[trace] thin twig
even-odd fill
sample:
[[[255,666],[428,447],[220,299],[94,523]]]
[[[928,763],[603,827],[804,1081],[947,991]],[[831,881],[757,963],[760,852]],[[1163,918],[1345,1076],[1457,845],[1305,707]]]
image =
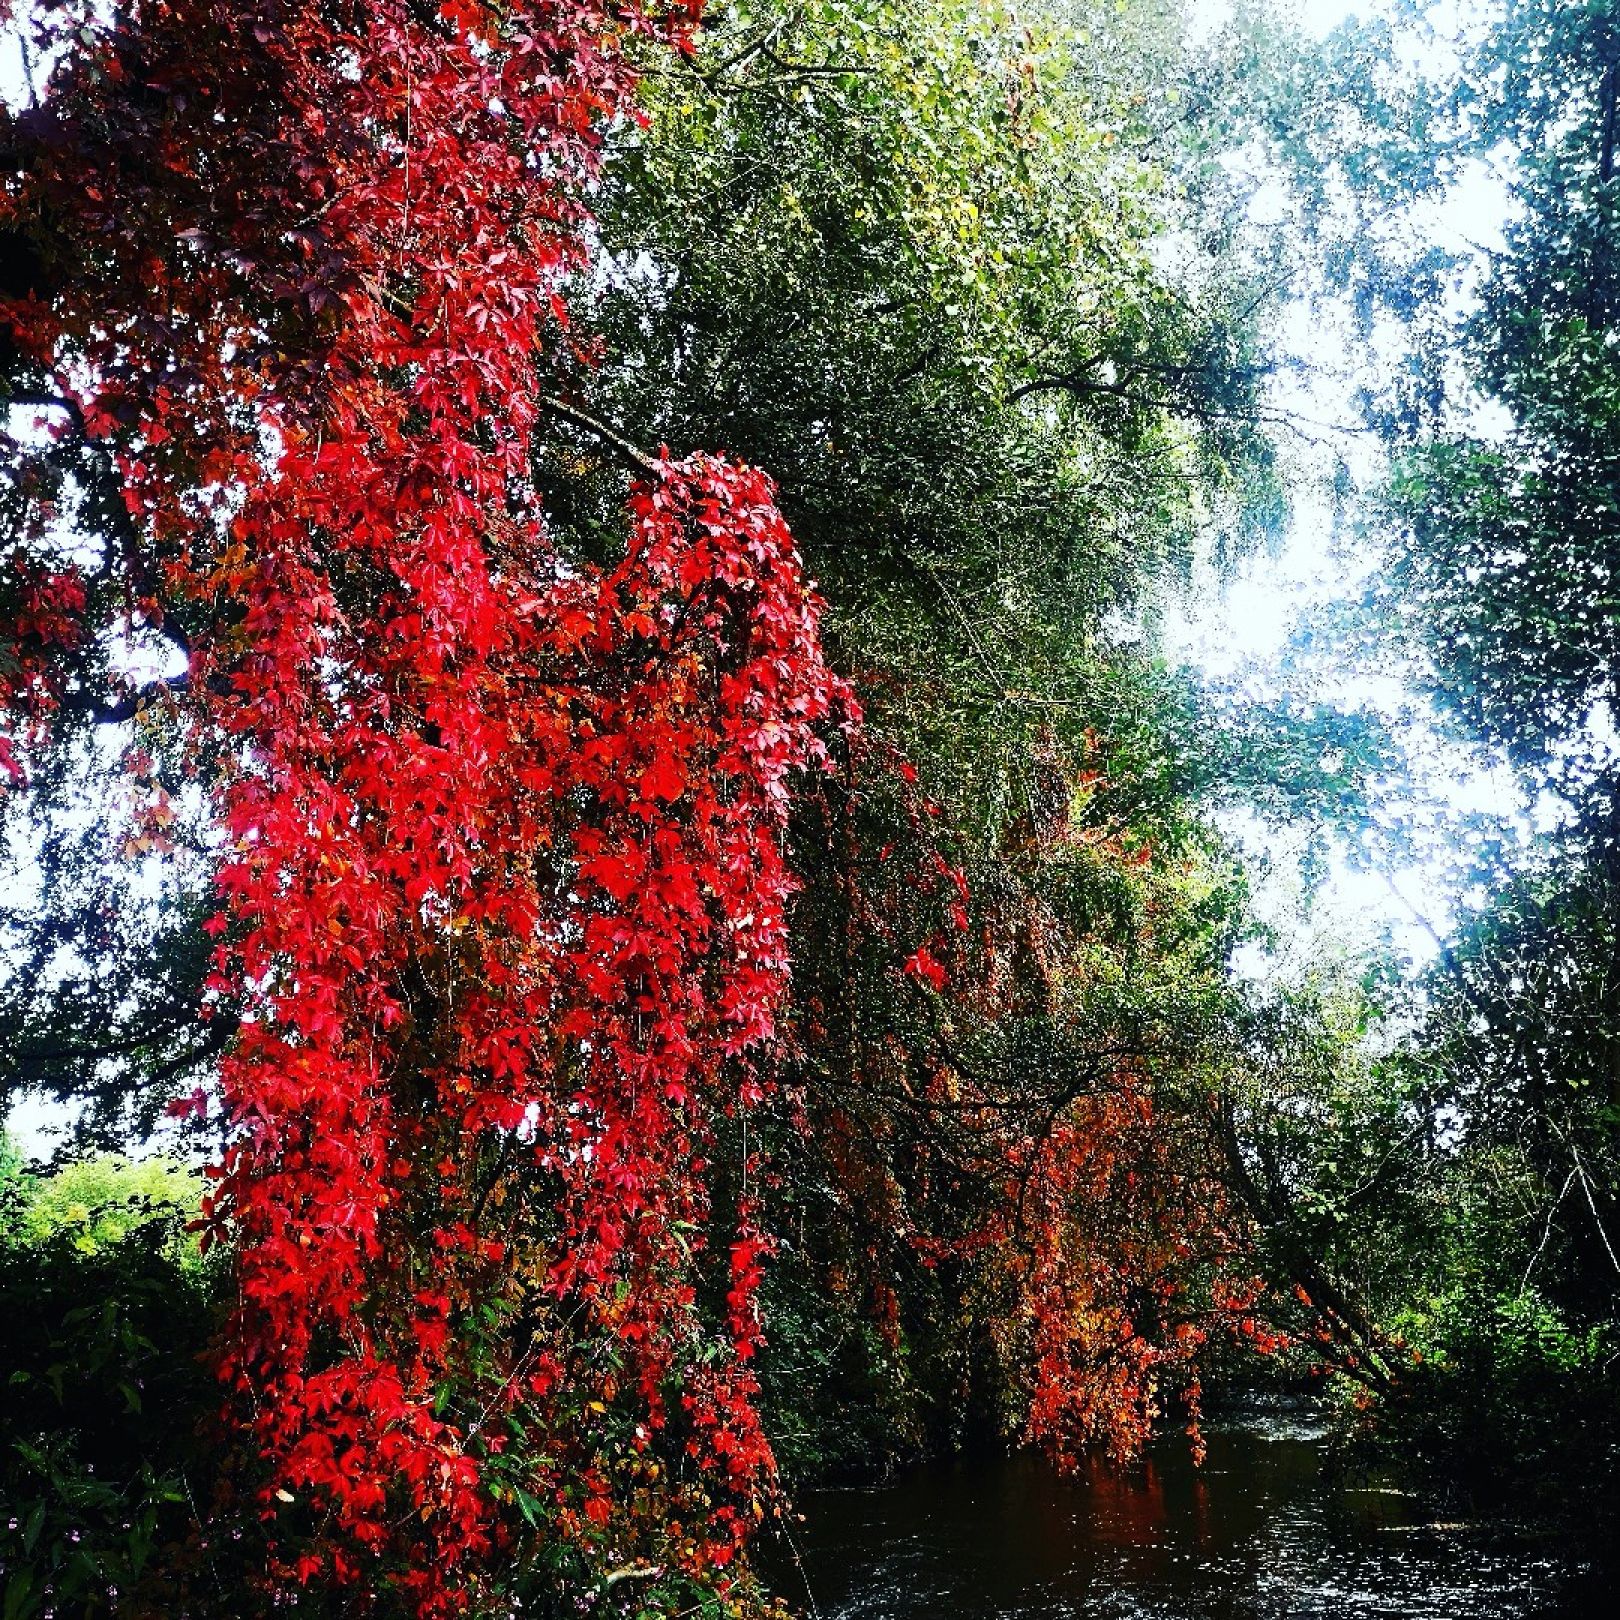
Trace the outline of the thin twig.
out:
[[[541,396],[539,403],[544,409],[598,438],[635,469],[652,478],[660,477],[661,463],[613,427],[577,408],[551,396]]]
[[[1522,1296],[1526,1289],[1535,1266],[1539,1261],[1550,1239],[1553,1225],[1557,1212],[1576,1177],[1577,1171],[1572,1169],[1557,1198],[1549,1209],[1541,1241],[1526,1268],[1521,1281],[1519,1292]]]

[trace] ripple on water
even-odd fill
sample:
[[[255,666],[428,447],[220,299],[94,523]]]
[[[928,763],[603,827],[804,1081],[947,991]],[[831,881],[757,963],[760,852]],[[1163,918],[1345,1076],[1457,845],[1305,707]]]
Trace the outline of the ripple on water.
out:
[[[1528,1550],[1489,1525],[1435,1524],[1407,1494],[1378,1486],[1343,1487],[1324,1475],[1320,1426],[1308,1415],[1270,1412],[1212,1428],[1206,1468],[1193,1469],[1184,1444],[1163,1443],[1130,1470],[1097,1465],[1073,1479],[1062,1479],[1037,1459],[1025,1457],[926,1466],[881,1489],[813,1493],[805,1502],[802,1575],[786,1565],[777,1584],[808,1614],[821,1620],[1065,1620],[1520,1620],[1573,1620],[1594,1610],[1564,1596],[1580,1566]]]

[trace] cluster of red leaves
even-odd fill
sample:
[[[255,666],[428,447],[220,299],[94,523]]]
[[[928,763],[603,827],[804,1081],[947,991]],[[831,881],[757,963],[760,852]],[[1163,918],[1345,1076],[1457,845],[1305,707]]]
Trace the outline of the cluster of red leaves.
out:
[[[636,493],[628,559],[606,577],[576,576],[504,603],[490,654],[435,662],[416,691],[395,662],[412,635],[392,614],[352,643],[319,628],[316,592],[282,600],[255,640],[266,659],[277,634],[319,638],[321,664],[287,663],[275,704],[258,695],[238,718],[259,769],[234,783],[226,810],[237,856],[220,875],[246,936],[221,952],[220,970],[261,988],[222,1078],[231,1117],[246,1127],[229,1151],[212,1208],[236,1230],[246,1307],[231,1340],[229,1368],[261,1401],[257,1429],[283,1489],[313,1491],[361,1546],[385,1536],[393,1489],[406,1484],[418,1534],[437,1540],[422,1580],[487,1549],[486,1501],[468,1437],[433,1414],[457,1308],[495,1289],[505,1250],[481,1235],[467,1174],[481,1141],[518,1139],[555,1181],[562,1225],[550,1252],[546,1289],[609,1326],[655,1428],[673,1375],[700,1424],[701,1454],[747,1497],[771,1462],[749,1402],[758,1239],[745,1226],[733,1251],[733,1357],[708,1369],[677,1361],[695,1299],[687,1231],[707,1224],[705,1144],[711,1114],[757,1101],[747,1053],[771,1039],[787,979],[785,904],[792,885],[779,848],[789,775],[819,758],[815,728],[839,697],[817,654],[814,605],[800,589],[792,548],[761,475],[694,457]],[[355,694],[335,713],[294,668],[327,670],[339,641]],[[531,1406],[542,1391],[514,1374],[503,1395]],[[398,599],[411,616],[423,590]]]
[[[656,462],[633,491],[624,561],[602,573],[568,565],[550,547],[528,464],[546,405],[544,357],[588,349],[568,328],[568,284],[589,262],[585,201],[606,124],[634,113],[626,44],[639,31],[683,48],[696,4],[647,11],[605,1],[137,0],[110,30],[57,13],[48,44],[71,40],[48,97],[9,133],[27,157],[5,203],[6,223],[47,240],[59,274],[9,313],[18,344],[67,402],[64,424],[115,459],[147,574],[157,568],[171,617],[192,624],[186,711],[197,755],[223,764],[219,811],[228,839],[212,989],[246,1008],[219,1082],[232,1133],[207,1216],[237,1247],[241,1299],[221,1361],[266,1468],[261,1504],[321,1528],[279,1561],[278,1578],[395,1582],[423,1615],[452,1612],[499,1534],[487,1466],[505,1445],[501,1406],[561,1428],[602,1412],[530,1345],[480,1373],[491,1401],[467,1417],[446,1409],[465,1321],[515,1262],[488,1224],[480,1166],[519,1147],[555,1195],[554,1234],[538,1271],[558,1315],[613,1342],[611,1391],[633,1388],[650,1431],[679,1386],[687,1451],[721,1486],[702,1554],[722,1562],[736,1546],[773,1464],[751,1403],[762,1239],[743,1204],[730,1251],[726,1355],[687,1359],[714,1121],[756,1104],[788,977],[783,831],[792,777],[823,757],[817,727],[854,707],[821,660],[815,605],[764,475],[704,456]],[[78,633],[38,595],[12,643]],[[608,1519],[607,1486],[590,1478],[581,1532]],[[38,679],[19,663],[7,707]],[[534,1450],[567,1450],[541,1429]]]
[[[1254,1335],[1250,1310],[1260,1286],[1249,1274],[1253,1257],[1244,1220],[1225,1190],[1202,1109],[1185,1096],[1169,1107],[1160,1104],[1151,1051],[1126,1038],[1061,1110],[1047,1113],[1028,1134],[1007,1140],[989,1230],[1001,1280],[1013,1303],[998,1322],[999,1347],[1028,1396],[1024,1437],[1040,1444],[1064,1466],[1078,1466],[1086,1450],[1101,1446],[1119,1461],[1139,1453],[1174,1397],[1182,1407],[1196,1455],[1202,1457],[1200,1355],[1211,1339],[1245,1340],[1262,1352],[1278,1346]],[[1053,1012],[1071,992],[1083,943],[1032,895],[1013,905],[975,991],[988,1009],[1032,1004]],[[1153,883],[1153,847],[1105,821],[1088,827],[1072,810],[1108,784],[1099,768],[1068,769],[1048,739],[1034,756],[1046,775],[1051,806],[1032,831],[1045,859],[1083,860],[1116,882]],[[1153,929],[1154,901],[1143,899],[1144,927]]]
[[[44,735],[60,699],[61,653],[79,643],[86,595],[82,579],[74,569],[51,569],[22,554],[12,558],[0,583],[0,598],[7,633],[0,647],[0,722],[8,728],[0,732],[0,795],[26,780],[26,769],[17,749]]]
[[[883,844],[848,824],[828,830],[827,855],[842,876],[816,893],[844,931],[831,980],[805,984],[806,1108],[816,1121],[814,1140],[846,1214],[831,1268],[845,1285],[854,1276],[892,1348],[910,1331],[928,1338],[939,1319],[987,1325],[992,1357],[975,1344],[956,1353],[989,1382],[1014,1431],[1068,1467],[1099,1446],[1120,1459],[1136,1454],[1168,1412],[1179,1406],[1197,1448],[1201,1361],[1211,1340],[1275,1350],[1281,1341],[1259,1322],[1248,1226],[1223,1186],[1205,1098],[1175,1078],[1138,1027],[1099,1023],[1089,976],[1121,950],[1110,930],[1061,912],[1050,891],[1080,880],[1096,892],[1129,884],[1141,904],[1130,949],[1151,956],[1155,887],[1166,879],[1149,851],[1106,817],[1075,814],[1106,782],[1092,762],[1070,768],[1049,739],[1036,739],[1028,819],[1012,825],[999,861],[982,869],[979,893],[943,848],[951,836],[907,769],[887,766],[849,796],[882,802]],[[889,986],[854,998],[884,1009],[881,1024],[867,1025],[843,988],[876,938],[887,944],[878,969]],[[945,1296],[941,1308],[905,1280],[919,1262]],[[876,746],[869,737],[854,757],[869,760]]]
[[[1213,1177],[1201,1172],[1182,1129],[1158,1117],[1149,1088],[1130,1069],[1120,1069],[1097,1095],[1080,1102],[1048,1134],[1032,1140],[1011,1168],[1025,1241],[1017,1250],[1018,1308],[1000,1324],[1011,1354],[1028,1363],[1030,1399],[1025,1433],[1066,1465],[1077,1466],[1087,1448],[1103,1445],[1119,1460],[1135,1455],[1150,1437],[1172,1390],[1180,1397],[1196,1450],[1201,1454],[1199,1354],[1212,1335],[1252,1339],[1251,1305],[1259,1285],[1237,1276],[1247,1258],[1240,1227]],[[1213,1266],[1201,1298],[1188,1282]]]

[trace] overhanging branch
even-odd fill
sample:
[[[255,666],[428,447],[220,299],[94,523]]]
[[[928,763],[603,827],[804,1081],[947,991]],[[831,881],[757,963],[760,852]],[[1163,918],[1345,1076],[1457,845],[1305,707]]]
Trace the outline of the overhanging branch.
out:
[[[612,426],[578,408],[552,396],[542,396],[539,402],[544,409],[597,438],[611,449],[626,464],[650,478],[658,478],[661,473],[661,463]]]

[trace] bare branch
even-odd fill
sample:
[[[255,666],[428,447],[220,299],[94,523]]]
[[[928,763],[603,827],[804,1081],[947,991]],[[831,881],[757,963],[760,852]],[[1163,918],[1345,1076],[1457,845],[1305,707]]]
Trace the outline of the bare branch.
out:
[[[1546,1248],[1551,1235],[1557,1212],[1569,1190],[1577,1177],[1578,1169],[1572,1169],[1565,1181],[1559,1194],[1548,1211],[1545,1226],[1540,1243],[1527,1265],[1520,1284],[1521,1296],[1528,1286],[1533,1271]]]
[[[649,477],[658,478],[661,472],[660,462],[610,425],[563,401],[551,396],[541,396],[540,403],[546,410],[599,439],[631,467]]]
[[[70,398],[58,395],[41,393],[9,393],[0,400],[7,407],[29,407],[61,410],[67,413],[80,433],[84,431],[85,424],[82,410],[78,403]]]
[[[111,724],[127,722],[136,718],[153,699],[169,693],[180,693],[190,688],[189,674],[182,673],[147,684],[116,700],[95,705],[88,710],[91,719],[97,724]]]

